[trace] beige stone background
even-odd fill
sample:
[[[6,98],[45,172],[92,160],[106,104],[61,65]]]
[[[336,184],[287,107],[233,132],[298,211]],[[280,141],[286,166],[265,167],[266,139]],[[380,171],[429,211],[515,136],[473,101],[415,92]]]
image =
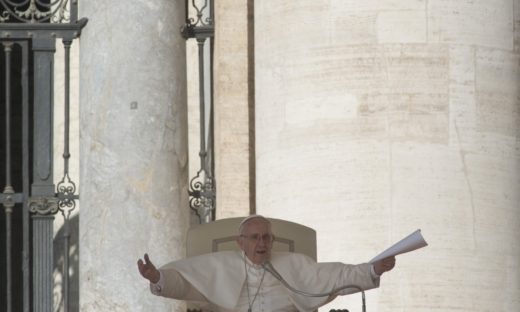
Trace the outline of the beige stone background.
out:
[[[385,248],[419,227],[430,246],[398,257],[396,270],[383,276],[381,288],[367,293],[367,311],[520,311],[520,109],[520,0],[312,0],[290,1],[216,0],[215,75],[215,135],[218,218],[248,215],[251,211],[300,223],[317,229],[319,261],[365,262]],[[181,256],[187,216],[175,205],[185,203],[185,160],[182,129],[176,132],[175,144],[181,145],[168,160],[181,168],[171,170],[180,183],[174,183],[157,199],[157,186],[164,180],[162,168],[155,168],[153,159],[147,160],[156,173],[148,175],[130,171],[112,174],[102,162],[96,172],[129,184],[125,198],[106,189],[105,198],[125,207],[132,218],[120,211],[108,227],[106,215],[92,214],[96,205],[86,205],[88,221],[83,223],[83,248],[90,248],[82,263],[85,280],[81,294],[85,311],[124,309],[130,301],[137,312],[153,306],[158,311],[182,311],[184,306],[153,298],[135,274],[134,261],[144,251],[154,251],[159,263]],[[111,95],[107,86],[106,112],[118,109],[134,126],[146,128],[163,115],[148,113],[147,96],[168,87],[154,80],[141,93],[131,87],[143,83],[143,77],[132,77],[128,86]],[[190,178],[198,164],[196,70],[194,44],[187,42]],[[180,9],[180,2],[137,2],[144,7],[117,13],[142,19],[144,12],[165,16],[164,9]],[[177,24],[148,21],[142,25],[158,32],[160,43],[174,42],[180,18]],[[123,242],[125,247],[116,262],[122,270],[107,276],[97,257],[110,255]],[[80,69],[80,84],[102,88],[103,76],[84,62]],[[112,36],[121,40],[128,34],[115,24],[99,25],[100,17],[89,20],[88,28],[91,33],[113,27]],[[338,299],[321,311],[339,307],[361,312],[359,295]],[[91,51],[105,51],[103,60],[109,64],[112,47],[100,46],[88,33],[82,37]],[[95,148],[112,148],[109,143],[124,139],[106,132],[100,141],[92,140]],[[115,152],[101,154],[110,165],[128,161],[128,154]],[[157,101],[165,105],[182,101],[182,90]],[[95,149],[82,166],[84,172],[92,173],[92,161],[100,151]],[[156,134],[143,131],[138,144],[153,144]],[[127,105],[137,98],[142,116],[127,110]],[[172,69],[170,50],[162,49],[161,60]],[[85,124],[82,135],[96,135],[102,130]],[[113,281],[124,283],[125,295],[112,289]],[[112,229],[108,235],[86,235],[97,229]],[[103,13],[95,4],[89,6],[92,17]],[[96,308],[94,299],[104,290],[103,300]],[[166,75],[165,79],[182,84],[181,78]],[[113,70],[109,75],[121,78],[121,71]],[[164,156],[164,145],[155,152]],[[153,239],[142,238],[151,231]],[[123,272],[126,279],[115,278]],[[179,124],[166,120],[168,126]]]
[[[364,262],[415,229],[421,229],[429,244],[427,248],[397,258],[397,269],[383,277],[381,289],[368,292],[368,311],[517,311],[520,307],[520,247],[516,240],[520,235],[520,67],[519,63],[520,3],[512,0],[494,1],[382,0],[358,1],[266,1],[254,1],[255,121],[256,211],[267,216],[291,220],[315,228],[318,233],[318,258],[322,261]],[[218,15],[223,19],[217,32],[218,53],[236,55],[235,65],[240,64],[248,43],[243,37],[246,12],[238,6],[228,9],[241,1],[223,1],[230,4]],[[235,197],[245,181],[243,169],[236,172],[224,170],[226,161],[221,153],[218,213],[223,216],[247,213],[247,199]],[[231,105],[227,99],[245,95],[237,80],[217,82],[217,109]],[[360,297],[340,298],[322,310],[347,307],[352,311],[360,311]],[[216,61],[216,76],[231,77],[230,69],[228,57]],[[233,147],[240,147],[245,135],[235,130]],[[244,120],[238,114],[218,121],[227,125],[233,120]],[[237,100],[234,111],[243,109],[244,101]],[[224,15],[234,16],[233,24],[227,24]],[[226,141],[233,141],[228,132]]]

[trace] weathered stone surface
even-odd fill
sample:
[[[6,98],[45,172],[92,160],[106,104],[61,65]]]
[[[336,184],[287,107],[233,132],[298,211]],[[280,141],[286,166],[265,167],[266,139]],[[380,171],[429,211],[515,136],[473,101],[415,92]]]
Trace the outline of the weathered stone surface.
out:
[[[116,1],[86,1],[81,3],[81,15],[90,18],[81,38],[81,87],[80,91],[81,105],[81,155],[80,282],[80,311],[139,311],[143,310],[183,311],[183,303],[158,298],[150,294],[147,283],[138,273],[136,263],[138,258],[148,251],[152,260],[158,265],[184,256],[185,233],[188,225],[187,192],[187,151],[185,42],[178,30],[184,22],[184,8],[180,1],[131,1],[123,5]]]
[[[492,1],[480,0],[476,1],[470,0],[457,1],[443,0],[428,1],[427,13],[428,23],[428,42],[442,42],[454,44],[475,45],[510,50],[513,48],[514,40],[514,4],[515,0],[500,0]]]
[[[395,42],[402,43],[415,43],[419,42],[422,43],[427,41],[427,23],[425,19],[425,12],[423,8],[419,10],[382,11],[377,16],[378,42],[381,43],[391,43]]]
[[[248,48],[253,42],[252,34],[248,34],[248,1],[225,0],[221,1],[215,1],[217,25],[215,39],[215,143],[217,190],[217,198],[218,208],[216,213],[218,218],[248,215],[250,210],[250,183],[255,183],[250,180],[250,161],[249,154],[252,146],[249,116],[252,103],[250,98],[249,75],[250,65],[248,58],[252,56]]]
[[[519,195],[520,84],[517,23],[518,1],[338,1],[260,2],[256,12],[256,80],[257,204],[259,213],[302,223],[316,229],[318,234],[318,258],[323,261],[363,262],[417,228],[421,228],[430,246],[414,253],[398,257],[396,271],[383,276],[381,289],[368,293],[368,308],[377,311],[457,311],[492,310],[515,311],[520,308],[519,261],[520,249],[516,241],[520,234]],[[324,309],[360,306],[358,297],[339,299]]]
[[[478,49],[476,52],[476,89],[477,111],[477,124],[480,130],[484,132],[491,132],[512,137],[516,136],[520,136],[520,85],[517,83],[520,76],[520,55],[498,50],[486,49]]]

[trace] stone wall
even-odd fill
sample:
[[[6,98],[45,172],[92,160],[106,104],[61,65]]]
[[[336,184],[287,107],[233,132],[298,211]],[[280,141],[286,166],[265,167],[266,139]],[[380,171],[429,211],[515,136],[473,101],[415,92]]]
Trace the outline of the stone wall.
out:
[[[214,84],[215,92],[215,148],[217,192],[217,218],[244,216],[255,210],[250,199],[255,194],[251,192],[251,183],[254,183],[251,170],[252,161],[249,155],[253,147],[252,136],[249,119],[253,103],[251,103],[249,72],[251,70],[249,60],[251,53],[248,46],[252,44],[252,34],[247,34],[250,21],[248,15],[248,7],[253,1],[224,0],[215,2],[216,23],[215,38],[215,80]]]
[[[318,256],[321,261],[363,262],[419,227],[431,246],[397,258],[397,269],[383,277],[381,289],[368,292],[368,309],[375,311],[517,311],[520,307],[520,246],[516,242],[520,234],[520,169],[520,111],[519,2],[511,0],[490,1],[276,1],[257,1],[255,11],[257,211],[268,216],[299,222],[316,229],[318,234]],[[329,307],[358,307],[360,298],[335,300]]]

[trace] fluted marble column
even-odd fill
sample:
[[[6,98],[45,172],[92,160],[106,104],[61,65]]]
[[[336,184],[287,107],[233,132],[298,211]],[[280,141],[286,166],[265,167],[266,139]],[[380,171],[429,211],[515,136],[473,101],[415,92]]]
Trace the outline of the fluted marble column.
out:
[[[170,260],[183,257],[186,230],[188,225],[187,180],[186,77],[185,41],[178,32],[184,21],[184,0],[118,1],[91,0],[81,2],[81,15],[90,19],[81,37],[80,76],[81,167],[80,258],[80,311],[183,311],[183,304],[151,295],[146,281],[141,278],[137,270],[136,260],[147,251],[158,266]]]
[[[325,0],[287,1],[257,1],[255,8],[257,209],[262,214],[303,223],[316,229],[318,234],[318,256],[321,261],[363,262],[419,227],[431,246],[399,257],[395,271],[383,276],[380,290],[369,291],[367,304],[369,311],[520,311],[520,246],[517,241],[520,236],[520,54],[520,1],[453,1],[443,0],[385,1]],[[353,296],[333,303],[328,307],[358,309],[360,298]]]

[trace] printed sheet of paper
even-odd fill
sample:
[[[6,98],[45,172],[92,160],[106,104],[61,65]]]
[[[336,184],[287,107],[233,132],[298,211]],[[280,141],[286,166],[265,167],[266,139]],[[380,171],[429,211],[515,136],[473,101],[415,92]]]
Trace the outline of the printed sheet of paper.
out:
[[[375,257],[368,262],[372,263],[390,256],[394,256],[415,250],[424,247],[428,245],[424,239],[421,233],[420,228],[414,232],[393,245]]]

